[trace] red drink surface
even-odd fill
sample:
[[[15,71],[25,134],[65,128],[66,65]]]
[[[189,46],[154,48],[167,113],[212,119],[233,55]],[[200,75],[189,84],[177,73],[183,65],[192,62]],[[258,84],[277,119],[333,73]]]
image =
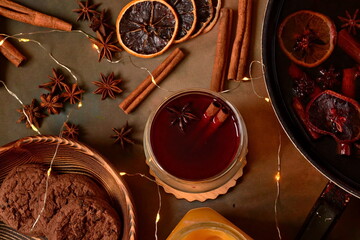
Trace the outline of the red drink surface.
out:
[[[156,160],[165,171],[176,177],[187,180],[203,180],[217,175],[224,171],[233,161],[238,149],[240,141],[240,135],[238,125],[234,114],[225,102],[209,94],[200,92],[192,92],[172,98],[160,108],[153,120],[150,132],[150,142]],[[207,108],[215,99],[229,110],[229,116],[218,129],[209,136],[207,134],[211,125],[209,124],[201,128],[201,119]],[[189,110],[199,118],[198,120],[190,120],[184,126],[184,131],[181,131],[178,120],[172,126],[171,123],[177,116],[173,113],[168,111],[167,107],[175,108],[179,110],[189,103]]]

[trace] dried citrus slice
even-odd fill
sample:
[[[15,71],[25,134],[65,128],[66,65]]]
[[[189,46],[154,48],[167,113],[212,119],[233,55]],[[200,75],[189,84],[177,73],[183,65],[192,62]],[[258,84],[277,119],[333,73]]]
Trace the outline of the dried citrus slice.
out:
[[[192,33],[191,37],[193,38],[199,35],[207,25],[208,25],[212,18],[214,13],[213,10],[212,0],[195,0],[196,9],[197,21],[194,32]]]
[[[333,22],[326,16],[320,13],[306,10],[302,10],[294,13],[286,17],[281,24],[279,28],[278,37],[281,48],[288,57],[294,62],[305,67],[313,67],[317,66],[327,59],[331,54],[334,48],[336,40],[336,28]]]
[[[161,54],[167,50],[175,39],[178,29],[178,18],[175,11],[169,4],[162,0],[135,0],[126,5],[120,12],[116,24],[118,41],[125,50],[131,54],[139,57],[150,58]]]
[[[177,14],[179,19],[179,29],[174,42],[177,43],[182,42],[189,38],[191,34],[194,30],[196,25],[197,20],[195,2],[194,0],[166,0],[166,2],[170,4],[173,7]]]
[[[208,24],[204,29],[202,32],[202,33],[206,33],[210,31],[215,25],[220,15],[220,12],[222,4],[222,0],[212,0],[213,10],[213,16]]]

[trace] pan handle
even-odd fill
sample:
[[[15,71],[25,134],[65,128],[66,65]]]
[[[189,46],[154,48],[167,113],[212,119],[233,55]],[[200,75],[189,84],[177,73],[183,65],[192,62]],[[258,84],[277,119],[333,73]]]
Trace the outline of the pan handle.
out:
[[[332,229],[344,210],[350,200],[351,195],[331,182],[329,182],[326,186],[320,196],[317,200],[302,226],[296,237],[297,240],[318,239],[325,239]]]

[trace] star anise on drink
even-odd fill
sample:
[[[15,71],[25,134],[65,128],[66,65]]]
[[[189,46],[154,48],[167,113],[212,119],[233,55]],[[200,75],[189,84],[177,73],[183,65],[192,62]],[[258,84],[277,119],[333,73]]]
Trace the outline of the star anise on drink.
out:
[[[102,35],[102,36],[106,36],[106,30],[109,29],[113,31],[115,29],[112,25],[108,24],[109,19],[110,18],[106,16],[106,11],[104,10],[102,10],[100,14],[96,15],[94,15],[91,19],[91,21],[90,28],[95,32],[99,31]]]
[[[356,35],[357,33],[357,29],[359,29],[360,27],[360,19],[356,19],[358,18],[359,9],[356,9],[352,17],[349,12],[347,10],[345,11],[346,15],[346,17],[338,16],[338,17],[343,23],[341,26],[341,28],[347,28],[347,31],[352,34]]]
[[[334,67],[330,65],[329,69],[322,68],[319,72],[320,75],[316,78],[316,82],[322,90],[323,89],[330,89],[334,90],[338,87],[340,86],[340,73],[336,71]]]
[[[52,71],[53,76],[49,76],[47,77],[51,80],[50,82],[39,85],[39,88],[43,88],[51,92],[51,93],[55,93],[57,90],[62,91],[64,87],[66,84],[64,81],[65,78],[64,78],[63,74],[59,73],[53,68]]]
[[[111,61],[114,53],[123,51],[120,48],[115,45],[114,44],[118,41],[114,41],[112,40],[113,34],[115,32],[111,32],[104,40],[104,38],[98,31],[97,34],[98,39],[92,39],[91,37],[90,41],[95,45],[96,45],[99,50],[99,56],[98,60],[99,62],[105,57]]]
[[[172,120],[170,124],[173,125],[176,123],[178,123],[178,125],[181,131],[185,133],[184,129],[185,125],[189,123],[189,121],[194,120],[198,120],[198,117],[194,114],[191,111],[189,106],[191,105],[189,103],[180,108],[176,107],[166,107],[167,110],[174,115],[174,119]]]
[[[47,109],[48,113],[51,114],[59,114],[61,109],[63,108],[63,103],[60,102],[60,95],[54,95],[54,96],[51,94],[42,94],[40,97],[41,102],[40,104],[43,109]]]
[[[106,76],[101,73],[101,81],[97,81],[91,82],[99,88],[93,92],[96,94],[102,94],[101,100],[103,100],[109,96],[110,97],[113,99],[117,98],[116,97],[115,94],[121,93],[123,91],[118,86],[122,80],[120,79],[114,79],[114,73],[113,71],[110,75]]]
[[[17,123],[25,122],[27,128],[31,128],[30,122],[32,124],[36,127],[40,129],[40,125],[41,119],[47,117],[47,115],[43,113],[43,109],[39,105],[36,99],[33,99],[31,104],[29,105],[25,105],[24,108],[18,109],[17,110],[21,115],[21,117],[17,120],[16,124]],[[25,110],[26,115],[24,113]]]
[[[76,103],[81,101],[82,95],[85,91],[84,90],[79,88],[78,84],[74,83],[74,85],[73,83],[70,89],[70,87],[66,85],[65,88],[65,92],[61,94],[61,98],[62,97],[64,102],[69,101],[71,105],[72,104],[76,104]]]
[[[79,127],[77,125],[66,122],[64,124],[64,130],[62,131],[62,135],[69,138],[74,139],[78,139],[79,133]]]
[[[84,1],[78,1],[79,9],[75,9],[71,11],[78,13],[79,15],[77,19],[78,22],[80,19],[84,21],[86,20],[91,21],[91,18],[95,15],[100,14],[96,11],[97,7],[101,4],[94,4],[90,5],[89,0]]]
[[[123,149],[125,148],[125,144],[127,143],[130,144],[135,144],[135,141],[130,138],[130,136],[129,136],[133,129],[133,128],[128,125],[128,122],[126,122],[126,125],[119,129],[115,128],[112,128],[112,130],[116,133],[110,137],[115,138],[115,143],[120,143]]]

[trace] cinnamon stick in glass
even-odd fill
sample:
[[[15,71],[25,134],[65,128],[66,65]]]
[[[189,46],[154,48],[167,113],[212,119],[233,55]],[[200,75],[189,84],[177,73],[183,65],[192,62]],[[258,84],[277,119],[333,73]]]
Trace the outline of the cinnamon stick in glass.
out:
[[[248,66],[248,58],[250,47],[251,36],[252,16],[252,10],[253,0],[247,0],[246,15],[246,25],[245,30],[244,37],[240,54],[238,69],[236,80],[242,80],[246,75],[247,68]]]
[[[71,31],[72,27],[71,24],[57,18],[38,12],[26,7],[8,0],[0,0],[0,15],[18,21],[33,25],[66,31]]]
[[[225,77],[227,76],[228,61],[230,42],[232,24],[233,10],[226,8],[222,8],[220,14],[219,25],[218,36],[216,46],[216,50],[213,68],[212,77],[211,81],[210,88],[213,91],[219,92],[223,90]]]
[[[238,17],[236,29],[235,37],[232,48],[230,61],[227,79],[232,80],[236,80],[238,69],[239,62],[240,58],[240,54],[243,42],[245,31],[246,26],[247,10],[247,0],[239,0],[238,3]]]
[[[4,37],[0,36],[0,52],[12,63],[17,67],[24,61],[26,60],[26,57],[19,52],[8,40],[4,40]]]
[[[151,81],[153,81],[151,76],[149,76],[141,82],[138,86],[134,91],[130,93],[130,95],[121,102],[119,106],[127,115],[134,110],[157,86]],[[156,69],[152,72],[152,76],[153,76],[156,84],[158,84],[166,78],[173,70],[177,65],[185,56],[183,52],[178,48],[176,48]]]

